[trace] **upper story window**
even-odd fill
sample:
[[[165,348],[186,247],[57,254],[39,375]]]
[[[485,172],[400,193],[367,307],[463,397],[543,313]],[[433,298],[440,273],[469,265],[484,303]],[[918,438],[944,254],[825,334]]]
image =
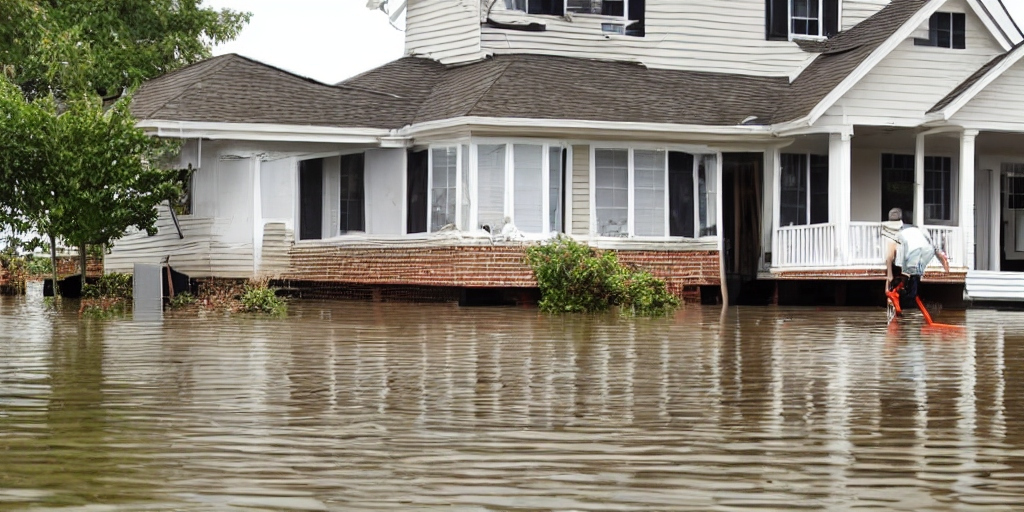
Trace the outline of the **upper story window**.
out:
[[[839,10],[840,0],[766,0],[766,39],[771,40],[789,40],[794,38],[819,37],[831,37],[839,32]]]
[[[504,0],[505,8],[524,12],[528,14],[561,16],[567,13],[580,14],[589,14],[623,18],[623,22],[619,24],[609,23],[603,24],[603,30],[608,33],[615,33],[641,37],[645,35],[644,23],[645,19],[645,0]]]
[[[932,15],[929,21],[929,35],[928,39],[920,38],[915,38],[915,45],[955,49],[966,49],[966,15],[961,13],[937,12]]]

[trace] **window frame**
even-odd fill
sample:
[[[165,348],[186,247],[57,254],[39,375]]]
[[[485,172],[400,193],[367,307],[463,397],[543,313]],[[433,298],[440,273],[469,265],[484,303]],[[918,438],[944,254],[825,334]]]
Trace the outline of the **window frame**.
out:
[[[826,202],[825,222],[814,222],[815,215],[814,202],[814,158],[824,158],[828,164],[828,155],[807,152],[795,153],[789,153],[781,152],[780,157],[780,164],[784,162],[785,156],[790,155],[801,157],[801,175],[803,179],[804,188],[801,200],[803,201],[803,218],[801,223],[791,224],[782,224],[783,196],[783,182],[780,176],[779,200],[780,208],[780,227],[799,226],[812,226],[829,224],[831,222],[830,207]],[[826,176],[828,176],[828,170],[826,166]],[[782,167],[781,171],[786,167]]]
[[[922,206],[924,210],[922,216],[924,225],[947,226],[955,226],[958,222],[959,187],[957,185],[959,178],[958,158],[949,154],[938,153],[934,154],[925,154],[925,181],[927,182],[928,165],[929,159],[948,159],[949,163],[948,178],[948,207],[949,219],[941,219],[928,216],[927,201]],[[917,217],[913,209],[916,205],[916,158],[914,154],[895,152],[881,152],[879,156],[879,167],[882,202],[882,219],[885,220],[888,210],[901,205],[891,204],[885,204],[885,180],[886,174],[885,157],[888,155],[908,159],[913,163],[910,167],[902,168],[892,168],[904,172],[912,172],[910,182],[915,192],[911,196],[910,224]],[[927,199],[927,192],[923,190],[925,202]],[[919,184],[923,189],[926,183]],[[905,216],[908,210],[903,207]]]
[[[966,49],[966,13],[944,11],[940,11],[932,14],[928,22],[928,38],[915,38],[914,41],[915,46],[939,48],[942,49],[961,50]],[[939,33],[948,29],[949,45],[939,44]],[[943,16],[949,16],[948,26],[940,26],[941,22]],[[963,30],[958,35],[957,30],[958,20],[962,22]]]
[[[721,153],[704,148],[684,147],[671,147],[637,144],[590,143],[589,195],[589,229],[591,238],[603,241],[672,241],[714,239],[718,237],[718,223],[717,212],[720,207],[718,203],[718,179],[721,172]],[[628,178],[627,193],[627,236],[623,237],[603,235],[599,232],[597,221],[597,195],[596,172],[597,168],[596,153],[600,150],[628,150],[627,165]],[[665,153],[664,166],[664,236],[637,236],[635,226],[635,163],[634,154],[636,150],[645,151],[661,151]],[[669,156],[673,152],[682,152],[694,155],[691,173],[693,181],[693,237],[671,236],[671,208],[669,178],[670,171]],[[714,180],[710,183],[705,183],[705,195],[714,195],[716,218],[704,220],[716,227],[716,235],[701,235],[701,214],[700,167],[708,156],[714,157]],[[713,191],[707,192],[708,187],[713,187]],[[706,175],[712,171],[705,169]]]
[[[788,30],[791,40],[796,39],[826,39],[824,32],[824,18],[825,0],[787,0],[788,16]],[[807,22],[812,20],[816,22],[818,27],[817,34],[808,34],[798,33],[794,31],[794,26],[796,19],[794,12],[794,2],[801,1],[816,2],[818,7],[818,13],[816,18],[805,17],[799,18]],[[842,2],[840,2],[840,10]]]
[[[469,218],[464,220],[462,206],[464,192],[461,186],[456,187],[456,224],[463,233],[486,233],[479,225],[479,146],[505,146],[503,188],[503,213],[527,240],[543,240],[560,233],[568,234],[567,227],[572,223],[568,213],[571,209],[571,173],[564,168],[560,201],[563,205],[562,214],[562,232],[551,231],[551,170],[550,151],[555,148],[566,152],[566,158],[560,161],[564,167],[570,167],[572,162],[571,145],[563,141],[548,139],[509,138],[472,138],[467,140],[435,143],[428,146],[428,184],[433,182],[433,150],[458,146],[456,178],[456,183],[461,185],[464,172],[468,174]],[[541,213],[542,232],[527,232],[518,226],[515,216],[515,145],[540,146],[542,154],[541,181],[542,198]],[[432,209],[433,193],[428,193],[428,215]],[[428,220],[427,233],[436,233]],[[462,151],[468,151],[468,158],[463,158]]]

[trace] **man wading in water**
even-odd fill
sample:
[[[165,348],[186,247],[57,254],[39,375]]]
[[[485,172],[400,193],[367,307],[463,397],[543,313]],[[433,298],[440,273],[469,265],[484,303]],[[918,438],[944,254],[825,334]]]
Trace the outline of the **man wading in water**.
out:
[[[889,243],[887,251],[886,262],[887,273],[886,282],[886,291],[893,290],[901,281],[904,285],[900,291],[901,308],[914,304],[918,292],[918,286],[927,266],[934,257],[938,257],[945,271],[949,273],[949,262],[945,252],[935,247],[925,232],[918,227],[910,224],[903,224],[903,213],[901,208],[894,208],[889,211],[889,222],[885,223],[887,228],[896,230],[896,240]],[[896,261],[898,243],[903,249],[903,256],[900,261]],[[900,276],[894,282],[894,275]]]

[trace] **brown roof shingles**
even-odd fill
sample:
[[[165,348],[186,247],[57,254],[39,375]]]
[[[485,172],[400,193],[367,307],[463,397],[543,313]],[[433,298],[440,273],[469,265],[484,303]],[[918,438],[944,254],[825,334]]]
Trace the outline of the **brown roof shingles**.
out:
[[[467,65],[448,68],[428,59],[406,57],[334,85],[322,84],[237,55],[216,57],[145,83],[134,96],[133,111],[139,119],[307,125],[396,129],[405,125],[464,116],[734,126],[755,117],[751,124],[761,125],[795,120],[807,114],[929,1],[925,0],[894,0],[888,5],[858,25],[810,49],[822,52],[791,84],[786,77],[766,77],[693,71],[649,69],[637,64],[537,55],[502,55]]]
[[[990,72],[994,68],[1004,60],[1012,53],[1016,51],[1021,51],[1020,49],[1024,43],[1020,43],[1015,47],[1007,52],[997,56],[987,63],[977,71],[967,78],[945,97],[930,109],[928,113],[932,113],[944,109]]]

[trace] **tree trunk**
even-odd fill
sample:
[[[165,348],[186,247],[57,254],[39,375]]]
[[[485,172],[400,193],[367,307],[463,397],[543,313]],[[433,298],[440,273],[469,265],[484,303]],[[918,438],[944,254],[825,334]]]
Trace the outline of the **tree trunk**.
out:
[[[85,243],[81,243],[79,247],[79,261],[81,274],[81,278],[80,282],[81,284],[80,295],[84,289],[86,282],[87,260],[87,254],[86,252],[87,248]]]
[[[60,295],[59,287],[58,264],[57,262],[55,236],[49,235],[50,244],[51,260],[53,284],[53,295],[55,301],[59,299]]]

